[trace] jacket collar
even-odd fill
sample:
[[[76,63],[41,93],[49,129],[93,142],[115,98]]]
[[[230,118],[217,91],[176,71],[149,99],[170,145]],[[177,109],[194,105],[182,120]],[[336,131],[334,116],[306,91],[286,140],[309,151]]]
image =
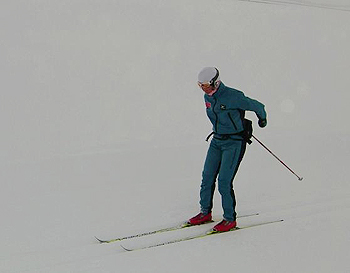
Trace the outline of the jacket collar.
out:
[[[212,98],[217,98],[222,95],[225,91],[226,87],[221,81],[218,89],[212,96],[207,95],[209,94],[204,94],[204,97],[209,100],[214,99]]]
[[[224,92],[225,86],[222,81],[221,83],[220,81],[220,84],[218,90],[214,93],[212,97],[218,98],[216,97],[218,97]]]

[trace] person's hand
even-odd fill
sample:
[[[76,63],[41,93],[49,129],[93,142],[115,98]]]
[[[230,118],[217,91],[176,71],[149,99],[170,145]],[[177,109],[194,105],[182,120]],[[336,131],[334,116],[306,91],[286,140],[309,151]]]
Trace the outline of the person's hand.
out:
[[[258,122],[259,127],[263,128],[266,127],[267,123],[267,119],[259,119]]]

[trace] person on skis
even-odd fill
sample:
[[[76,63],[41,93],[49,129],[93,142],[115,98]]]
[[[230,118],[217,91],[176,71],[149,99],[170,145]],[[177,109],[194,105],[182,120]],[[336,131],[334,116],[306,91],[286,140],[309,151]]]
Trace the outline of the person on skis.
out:
[[[246,111],[252,111],[256,113],[258,120],[258,125],[262,128],[267,125],[267,116],[264,105],[258,101],[247,97],[241,91],[225,86],[219,76],[219,70],[214,67],[204,67],[198,75],[198,85],[205,92],[204,97],[207,115],[213,126],[213,133],[207,137],[207,141],[212,134],[213,136],[207,154],[202,175],[202,181],[200,189],[200,213],[188,220],[188,224],[193,225],[198,225],[212,221],[213,194],[214,195],[216,178],[218,178],[218,189],[221,195],[222,206],[223,210],[223,220],[212,229],[218,232],[225,232],[233,229],[237,226],[235,209],[236,205],[236,201],[233,186],[233,181],[244,155],[246,148],[246,142],[251,143],[250,139],[252,131],[251,122],[244,118]]]

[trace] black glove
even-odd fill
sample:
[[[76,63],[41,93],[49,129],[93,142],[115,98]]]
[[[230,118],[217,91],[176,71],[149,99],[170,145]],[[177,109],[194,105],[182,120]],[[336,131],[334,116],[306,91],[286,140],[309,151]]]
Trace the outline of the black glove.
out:
[[[267,124],[267,119],[259,119],[258,122],[259,127],[264,128]]]

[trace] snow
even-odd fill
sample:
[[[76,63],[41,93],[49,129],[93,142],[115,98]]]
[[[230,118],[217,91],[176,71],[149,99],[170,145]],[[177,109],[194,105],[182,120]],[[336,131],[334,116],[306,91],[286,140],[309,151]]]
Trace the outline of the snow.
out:
[[[1,173],[0,210],[2,217],[0,228],[0,272],[214,272],[219,271],[270,272],[349,272],[350,186],[348,176],[348,165],[350,154],[348,111],[350,77],[350,25],[348,1],[231,1],[227,0],[161,1],[150,0],[88,1],[25,1],[16,0],[2,2],[0,12],[1,49],[0,136],[0,159]],[[301,182],[256,142],[249,146],[235,181],[238,214],[260,212],[259,216],[239,219],[239,226],[283,218],[283,222],[135,252],[125,252],[118,243],[99,245],[93,237],[111,238],[149,231],[178,223],[198,213],[199,189],[203,164],[208,145],[204,140],[212,128],[205,114],[203,95],[196,85],[197,72],[208,64],[217,66],[226,85],[243,90],[247,95],[265,103],[268,114],[268,127],[260,129],[253,114],[248,115],[254,122],[254,134],[298,174],[305,178]],[[204,232],[209,227],[199,227],[123,241],[123,245],[130,247],[152,244]],[[214,199],[214,218],[221,220],[220,196],[217,192]]]

